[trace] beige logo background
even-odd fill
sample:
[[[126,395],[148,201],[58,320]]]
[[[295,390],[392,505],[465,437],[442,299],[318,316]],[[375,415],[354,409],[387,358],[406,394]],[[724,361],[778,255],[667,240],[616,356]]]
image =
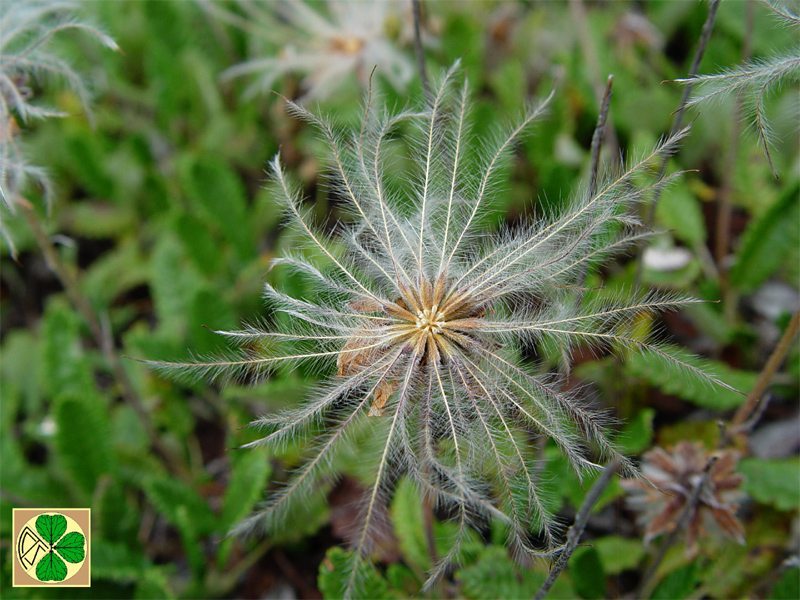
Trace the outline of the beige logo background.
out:
[[[90,509],[38,508],[40,509],[13,509],[13,554],[12,587],[89,587],[91,583],[90,569],[91,555],[91,522]],[[58,582],[53,581],[43,582],[38,580],[35,576],[35,565],[49,549],[45,543],[45,548],[36,555],[35,550],[26,557],[28,561],[23,561],[19,554],[19,547],[20,537],[25,537],[24,546],[29,549],[36,544],[30,536],[30,532],[39,537],[35,526],[36,518],[41,515],[58,513],[66,517],[68,525],[66,533],[74,530],[82,532],[86,540],[86,555],[84,561],[79,564],[66,563],[68,571],[66,580]],[[34,566],[29,566],[32,560]]]

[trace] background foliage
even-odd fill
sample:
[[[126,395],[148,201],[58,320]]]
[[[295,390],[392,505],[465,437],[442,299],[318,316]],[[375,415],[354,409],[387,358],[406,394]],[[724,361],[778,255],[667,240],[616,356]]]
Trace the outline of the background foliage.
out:
[[[20,254],[15,262],[3,247],[0,445],[0,565],[4,597],[80,597],[117,598],[327,596],[337,589],[347,532],[370,440],[352,439],[352,450],[337,459],[340,476],[308,521],[293,524],[284,538],[241,540],[224,536],[302,458],[304,447],[291,447],[279,456],[235,448],[257,437],[244,426],[255,416],[298,402],[314,374],[301,371],[279,373],[255,388],[169,382],[130,360],[123,365],[146,407],[147,423],[128,402],[81,318],[48,270],[23,220],[5,219]],[[326,223],[345,217],[320,175],[323,146],[309,126],[290,120],[276,95],[241,100],[246,81],[218,82],[220,72],[245,58],[245,34],[215,20],[192,2],[88,2],[82,6],[112,35],[123,51],[112,54],[78,37],[59,39],[59,49],[89,72],[97,90],[92,129],[73,93],[56,91],[49,100],[72,117],[31,124],[24,131],[30,162],[47,166],[58,191],[51,215],[40,214],[66,263],[78,269],[80,288],[109,326],[121,355],[173,361],[216,350],[223,342],[207,329],[233,328],[243,320],[271,316],[259,299],[262,280],[299,297],[304,284],[269,266],[270,258],[297,244],[264,186],[264,166],[278,149],[307,192],[308,206]],[[426,29],[439,42],[427,50],[433,72],[462,56],[479,104],[473,116],[478,134],[517,114],[521,103],[557,88],[550,115],[520,146],[503,191],[493,199],[497,223],[513,224],[554,208],[587,178],[591,137],[598,111],[597,84],[615,74],[610,118],[623,154],[650,147],[668,130],[683,89],[663,81],[684,77],[708,7],[704,2],[587,2],[584,30],[573,2],[426,2]],[[734,157],[729,151],[735,132],[731,101],[701,112],[681,153],[669,163],[669,170],[690,170],[661,199],[656,216],[660,249],[687,248],[690,259],[677,271],[645,269],[645,283],[715,301],[638,327],[661,328],[675,345],[709,357],[714,375],[747,392],[798,304],[800,229],[798,218],[797,88],[775,93],[766,106],[776,134],[776,181],[754,136],[745,134]],[[796,344],[772,389],[772,400],[741,464],[747,546],[710,536],[691,557],[680,543],[668,550],[653,598],[797,597],[798,568],[781,569],[784,558],[798,551],[798,352]],[[743,399],[655,367],[641,356],[626,362],[588,354],[575,361],[575,381],[589,382],[599,406],[611,407],[624,421],[618,441],[632,456],[686,439],[703,441],[711,450],[719,440],[718,420],[727,418]],[[92,588],[76,590],[10,589],[11,507],[92,507]],[[635,590],[654,548],[642,546],[642,535],[615,481],[596,506],[582,547],[549,595],[553,598],[617,597]],[[374,598],[405,598],[417,592],[429,561],[419,497],[401,479],[369,582]],[[472,535],[461,569],[432,593],[476,599],[532,597],[547,574],[547,565],[517,566],[501,545],[502,533],[489,529]],[[747,2],[723,2],[700,73],[713,73],[741,62]],[[544,448],[543,478],[554,510],[569,524],[591,481],[581,486],[555,448]],[[793,31],[776,28],[764,5],[754,3],[752,53],[757,59],[791,46]],[[590,274],[589,285],[605,287],[599,294],[631,290],[636,262],[627,258]],[[731,186],[733,255],[713,259],[718,199]],[[343,122],[354,122],[363,93],[355,80],[323,105]],[[407,91],[383,90],[390,106],[422,93],[417,81]],[[297,80],[289,75],[276,86],[289,97],[298,93]],[[543,369],[555,368],[556,353],[538,349]],[[450,523],[435,522],[436,538],[446,539]],[[618,154],[606,147],[606,163]]]

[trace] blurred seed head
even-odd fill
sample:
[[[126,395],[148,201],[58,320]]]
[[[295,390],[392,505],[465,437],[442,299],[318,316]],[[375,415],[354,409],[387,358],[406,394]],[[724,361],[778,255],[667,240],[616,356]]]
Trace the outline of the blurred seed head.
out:
[[[404,89],[414,74],[414,64],[398,42],[406,36],[411,23],[410,2],[399,0],[332,0],[322,3],[321,11],[302,0],[281,0],[263,3],[238,0],[236,13],[211,0],[201,0],[201,4],[213,15],[239,27],[248,33],[252,58],[228,69],[222,75],[224,80],[248,75],[253,80],[244,93],[248,97],[269,92],[277,79],[288,73],[301,74],[302,101],[326,99],[350,81],[353,73],[361,85],[365,85],[374,66],[398,90]]]
[[[708,533],[706,527],[716,525],[716,529],[744,546],[744,528],[736,516],[738,505],[736,499],[742,495],[738,489],[744,478],[735,472],[739,458],[738,452],[731,450],[708,452],[700,442],[682,441],[669,451],[658,447],[644,454],[641,469],[644,479],[624,481],[623,486],[629,491],[628,506],[639,514],[639,521],[645,528],[645,544],[660,535],[674,531],[680,524],[686,509],[698,488],[702,485],[696,504],[687,516],[687,550],[692,553],[697,550],[697,540]],[[717,460],[711,465],[709,475],[704,475],[712,456]]]

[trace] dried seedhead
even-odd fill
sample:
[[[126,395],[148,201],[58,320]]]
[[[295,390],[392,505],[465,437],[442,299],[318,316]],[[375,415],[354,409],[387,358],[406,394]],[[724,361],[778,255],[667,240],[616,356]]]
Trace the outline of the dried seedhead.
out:
[[[358,458],[372,467],[372,481],[363,505],[346,596],[357,594],[361,562],[368,558],[377,518],[391,498],[398,475],[405,474],[416,488],[460,524],[449,550],[429,574],[432,581],[454,561],[469,527],[495,518],[506,526],[508,545],[519,555],[544,556],[560,547],[556,522],[548,511],[536,469],[535,435],[552,438],[579,473],[619,454],[605,436],[603,415],[587,410],[577,392],[565,390],[556,376],[537,374],[522,357],[524,348],[551,339],[567,356],[574,345],[587,344],[605,350],[646,352],[716,382],[654,342],[635,335],[633,324],[639,317],[696,301],[670,294],[651,294],[635,302],[576,302],[586,265],[607,258],[648,236],[630,210],[647,192],[668,182],[655,176],[645,189],[634,185],[658,156],[673,151],[685,132],[662,142],[653,152],[599,183],[597,194],[576,193],[562,212],[511,231],[487,229],[484,218],[505,159],[515,142],[544,111],[547,101],[532,109],[494,145],[469,134],[468,83],[456,64],[444,77],[427,105],[419,110],[386,115],[369,96],[361,130],[349,137],[297,104],[289,103],[292,114],[317,126],[332,149],[331,166],[336,190],[349,204],[354,219],[335,238],[318,231],[302,211],[299,198],[276,157],[272,164],[276,187],[293,224],[319,258],[312,262],[301,252],[275,260],[316,286],[315,298],[294,298],[266,284],[265,296],[273,309],[285,316],[279,331],[261,325],[234,332],[220,332],[244,348],[237,357],[179,364],[151,363],[166,371],[254,379],[266,376],[280,365],[315,362],[327,376],[304,406],[255,421],[268,435],[249,446],[281,446],[302,436],[314,440],[314,453],[260,511],[241,524],[236,531],[275,530],[303,516],[304,499],[327,491],[335,455],[346,450],[354,431],[367,429],[375,450]],[[413,149],[415,171],[404,173],[402,181],[388,175],[388,144],[401,123],[417,126]],[[634,472],[629,462],[622,458],[624,472]]]
[[[739,456],[734,450],[720,451],[712,454],[706,451],[702,443],[682,441],[670,451],[657,447],[644,455],[641,468],[642,474],[649,482],[641,479],[622,482],[630,494],[628,501],[629,506],[640,514],[640,521],[645,527],[645,543],[664,533],[673,532],[686,518],[687,536],[687,551],[694,553],[697,549],[696,540],[705,533],[703,523],[713,520],[721,531],[741,544],[745,543],[743,526],[736,516],[738,504],[734,499],[741,495],[738,489],[744,478],[735,472]],[[701,484],[703,486],[690,513],[684,516],[686,510]]]

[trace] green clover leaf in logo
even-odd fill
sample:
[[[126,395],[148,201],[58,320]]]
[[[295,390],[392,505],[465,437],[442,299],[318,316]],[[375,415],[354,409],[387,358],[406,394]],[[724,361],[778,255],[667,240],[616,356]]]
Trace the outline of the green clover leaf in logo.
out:
[[[38,532],[50,546],[50,550],[39,562],[36,567],[36,576],[41,581],[63,581],[67,575],[67,567],[63,560],[74,564],[82,562],[85,557],[85,538],[81,533],[73,531],[65,535],[68,523],[63,515],[55,515],[42,515],[37,518],[35,525]]]

